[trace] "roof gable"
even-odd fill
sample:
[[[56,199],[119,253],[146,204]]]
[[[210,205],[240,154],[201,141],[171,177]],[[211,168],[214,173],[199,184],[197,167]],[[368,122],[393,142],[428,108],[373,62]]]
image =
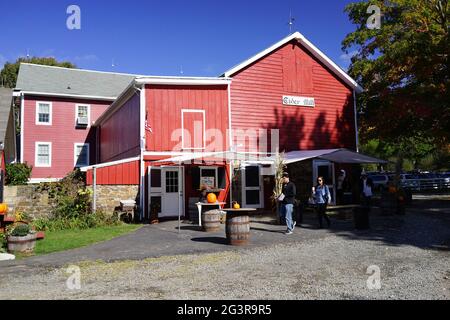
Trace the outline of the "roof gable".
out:
[[[357,92],[362,92],[363,88],[343,70],[337,65],[321,51],[308,40],[299,32],[296,32],[286,37],[273,45],[239,64],[222,74],[222,76],[227,77],[231,77],[246,67],[255,62],[263,58],[274,51],[280,48],[284,45],[295,39],[307,50],[316,58],[326,66],[341,79],[353,89]]]

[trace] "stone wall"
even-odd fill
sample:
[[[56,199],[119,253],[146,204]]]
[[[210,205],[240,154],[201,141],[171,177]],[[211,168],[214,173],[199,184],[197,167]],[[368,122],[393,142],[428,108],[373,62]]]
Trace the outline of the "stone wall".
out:
[[[4,193],[4,202],[8,204],[10,212],[19,211],[25,213],[33,218],[46,217],[50,215],[56,205],[54,199],[49,196],[48,191],[39,191],[35,190],[40,186],[37,184],[31,184],[33,185],[13,186],[5,186]]]
[[[97,194],[96,196],[97,202],[96,200],[97,209],[104,212],[108,214],[112,214],[114,212],[115,208],[120,206],[120,200],[135,200],[137,205],[139,204],[139,185],[97,185],[96,190]],[[92,190],[92,186],[87,187]]]
[[[37,190],[40,184],[31,184],[22,186],[5,186],[4,195],[4,202],[8,204],[10,213],[17,210],[25,213],[34,219],[42,217],[49,217],[56,206],[55,201],[49,194],[47,190]],[[120,200],[126,200],[130,199],[135,200],[139,205],[139,185],[97,185],[97,209],[112,215],[116,207],[120,206]],[[87,188],[92,189],[92,185]]]

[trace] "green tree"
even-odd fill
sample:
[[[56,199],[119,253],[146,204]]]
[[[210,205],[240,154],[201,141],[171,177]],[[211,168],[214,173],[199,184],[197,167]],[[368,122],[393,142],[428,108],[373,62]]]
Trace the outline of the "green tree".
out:
[[[19,58],[13,63],[7,62],[4,66],[0,73],[0,79],[3,81],[0,81],[5,87],[14,88],[16,85],[17,78],[19,70],[20,63],[29,63],[42,65],[55,66],[70,68],[76,68],[76,66],[70,62],[66,61],[62,62],[58,62],[55,58],[51,57],[33,57],[31,58]]]
[[[366,90],[359,97],[358,106],[363,115],[360,120],[361,138],[363,142],[373,138],[396,144],[401,158],[408,153],[408,144],[412,141],[431,143],[447,148],[450,139],[449,76],[449,32],[448,25],[449,9],[448,0],[373,0],[364,2],[351,3],[345,9],[352,23],[356,25],[356,30],[347,35],[342,44],[345,51],[356,51],[348,71]],[[369,5],[379,6],[382,18],[380,29],[369,29],[366,24],[371,13],[367,13]]]

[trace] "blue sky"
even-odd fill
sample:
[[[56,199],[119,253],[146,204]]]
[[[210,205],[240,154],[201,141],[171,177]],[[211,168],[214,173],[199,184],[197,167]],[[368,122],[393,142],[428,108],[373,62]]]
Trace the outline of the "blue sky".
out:
[[[52,56],[60,60],[69,60],[84,69],[156,75],[180,75],[181,67],[185,76],[216,76],[281,39],[289,34],[288,22],[290,10],[295,18],[294,30],[302,33],[342,68],[348,67],[349,59],[341,50],[341,40],[355,28],[349,21],[342,9],[352,0],[280,0],[276,1],[238,0],[131,0],[123,1],[89,0],[1,0],[0,5],[0,67],[7,61],[13,61],[20,56]],[[81,8],[81,30],[70,30],[66,28],[67,7],[73,3]]]

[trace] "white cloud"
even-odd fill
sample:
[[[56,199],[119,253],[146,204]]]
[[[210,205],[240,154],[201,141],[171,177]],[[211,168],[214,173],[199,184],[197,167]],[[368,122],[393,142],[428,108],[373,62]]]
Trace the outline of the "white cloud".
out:
[[[359,51],[355,50],[353,51],[352,51],[348,53],[343,53],[339,58],[344,61],[344,62],[349,63],[351,62],[351,58],[357,54],[358,52]]]
[[[6,59],[4,56],[0,54],[0,70],[3,69],[4,64],[8,61]]]

